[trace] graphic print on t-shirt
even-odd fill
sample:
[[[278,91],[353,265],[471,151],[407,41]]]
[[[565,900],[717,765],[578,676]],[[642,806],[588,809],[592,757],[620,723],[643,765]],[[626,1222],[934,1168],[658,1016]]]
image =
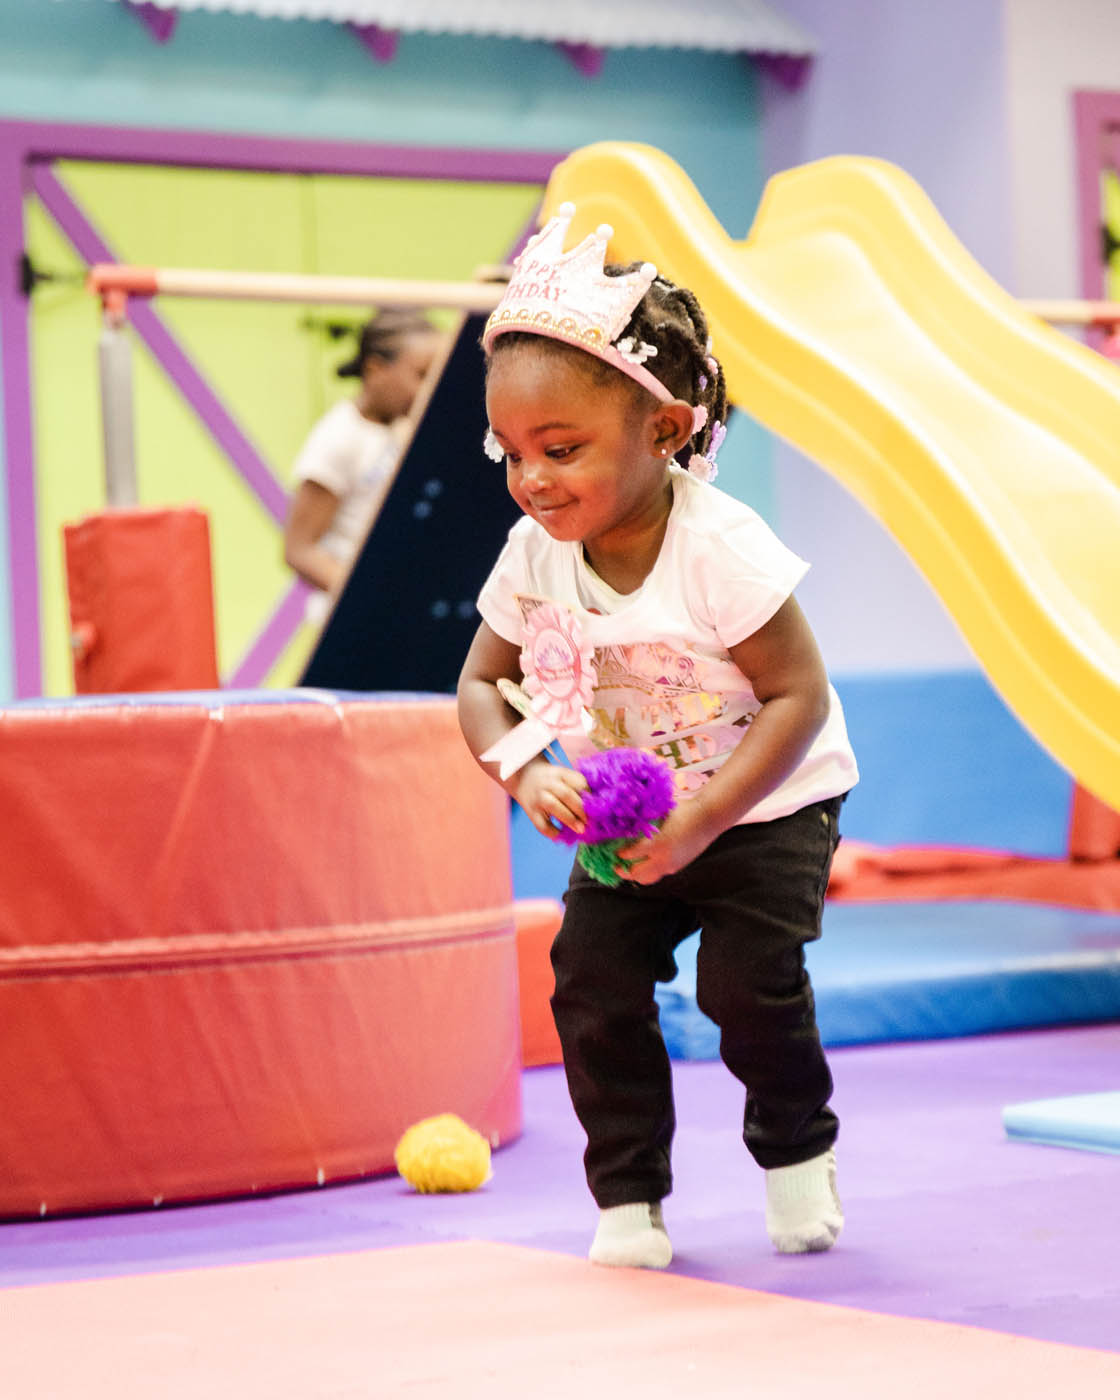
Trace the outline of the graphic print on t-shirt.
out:
[[[629,643],[597,646],[593,652],[597,679],[588,712],[591,723],[586,737],[563,735],[564,747],[576,757],[590,750],[626,745],[653,752],[670,766],[678,795],[686,797],[703,786],[737,745],[761,706],[731,661],[707,657],[692,649],[679,648],[662,639]],[[520,594],[517,599],[523,621],[537,608],[552,601]],[[733,691],[726,684],[732,677],[741,682]]]

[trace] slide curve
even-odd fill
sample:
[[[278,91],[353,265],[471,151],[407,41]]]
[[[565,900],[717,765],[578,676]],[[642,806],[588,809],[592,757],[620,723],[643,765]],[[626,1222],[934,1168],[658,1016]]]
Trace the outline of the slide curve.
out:
[[[733,402],[831,472],[885,526],[932,585],[1008,707],[1082,786],[1120,810],[1120,373],[1111,363],[1031,316],[972,260],[917,184],[900,169],[877,159],[838,156],[792,169],[770,179],[747,239],[730,238],[680,167],[662,152],[635,143],[600,143],[576,151],[555,169],[546,194],[546,215],[565,199],[577,203],[573,240],[605,221],[615,226],[611,255],[621,260],[647,258],[696,292],[708,313]]]

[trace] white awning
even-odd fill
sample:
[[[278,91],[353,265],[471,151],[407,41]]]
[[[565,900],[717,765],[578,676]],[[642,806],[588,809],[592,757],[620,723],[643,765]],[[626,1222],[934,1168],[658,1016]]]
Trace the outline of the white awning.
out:
[[[547,41],[600,48],[659,47],[779,55],[809,59],[816,51],[815,43],[804,30],[762,0],[148,0],[151,5],[166,11],[210,10],[253,14],[261,17],[323,20],[382,28],[389,31],[467,34]]]

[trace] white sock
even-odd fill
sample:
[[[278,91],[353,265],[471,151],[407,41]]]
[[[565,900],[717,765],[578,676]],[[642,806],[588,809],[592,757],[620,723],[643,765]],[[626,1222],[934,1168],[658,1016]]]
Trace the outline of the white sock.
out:
[[[831,1149],[807,1162],[766,1171],[766,1224],[771,1241],[780,1253],[818,1252],[830,1249],[838,1237],[843,1225],[843,1214],[837,1193],[835,1152]]]
[[[664,1225],[660,1202],[629,1204],[602,1209],[597,1230],[589,1252],[589,1259],[595,1264],[618,1267],[666,1268],[672,1258],[672,1247]]]

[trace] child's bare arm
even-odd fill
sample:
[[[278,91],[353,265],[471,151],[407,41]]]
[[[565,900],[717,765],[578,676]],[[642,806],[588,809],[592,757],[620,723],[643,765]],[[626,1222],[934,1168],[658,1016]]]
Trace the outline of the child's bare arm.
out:
[[[621,854],[638,861],[626,878],[649,884],[682,868],[774,789],[798,766],[826,721],[829,709],[828,678],[813,635],[796,601],[791,597],[761,629],[730,649],[730,655],[749,680],[762,707],[729,758],[696,795],[675,807],[655,837],[635,843]]]
[[[299,486],[291,502],[283,536],[284,560],[298,575],[313,586],[329,591],[336,589],[343,579],[345,566],[321,547],[320,541],[328,529],[338,510],[341,498],[317,481],[305,480]]]
[[[478,757],[518,724],[521,717],[504,701],[495,684],[501,677],[520,682],[520,647],[503,639],[483,621],[475,635],[458,682],[458,713],[460,726],[470,750],[485,772],[504,787],[526,812],[538,832],[555,839],[557,820],[578,833],[583,830],[585,816],[580,792],[587,787],[586,780],[575,770],[551,763],[539,755],[503,782],[499,777],[497,762],[482,763]]]

